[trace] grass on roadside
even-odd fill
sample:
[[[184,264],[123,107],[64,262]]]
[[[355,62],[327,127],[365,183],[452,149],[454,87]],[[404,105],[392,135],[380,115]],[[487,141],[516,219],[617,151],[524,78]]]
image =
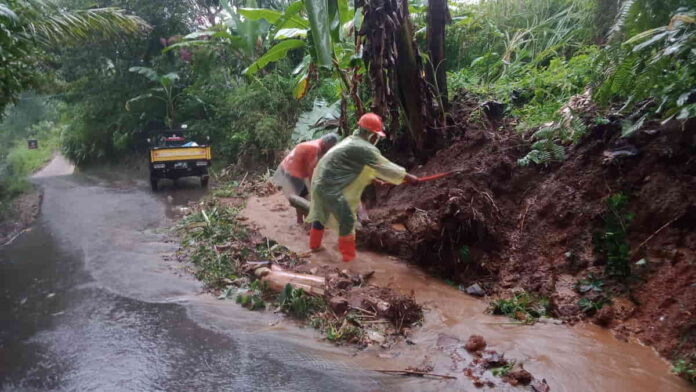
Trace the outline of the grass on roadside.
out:
[[[493,314],[500,315],[505,315],[526,324],[532,324],[539,318],[548,316],[550,311],[550,302],[547,298],[523,291],[515,294],[509,298],[500,298],[491,302],[490,306],[490,310]]]
[[[250,310],[276,309],[299,321],[304,322],[321,331],[328,340],[335,343],[350,342],[359,343],[365,332],[351,318],[351,313],[339,318],[328,308],[324,298],[313,296],[300,289],[287,285],[281,293],[274,293],[268,289],[266,284],[250,276],[242,268],[243,264],[250,261],[283,260],[289,265],[293,265],[297,262],[288,249],[267,239],[252,238],[252,232],[238,219],[239,209],[224,206],[214,198],[205,201],[192,213],[184,218],[176,228],[181,237],[183,255],[193,263],[195,277],[203,282],[208,288],[217,293],[219,299],[230,299]],[[244,190],[234,189],[235,194],[244,194]]]
[[[59,129],[51,122],[44,121],[34,126],[31,130],[39,135],[38,140],[38,148],[32,150],[28,149],[26,140],[17,140],[0,160],[0,220],[10,218],[13,213],[12,203],[15,198],[30,189],[30,184],[26,178],[44,166],[52,157],[59,146]]]
[[[685,379],[691,383],[691,384],[696,385],[696,358],[689,359],[680,359],[673,362],[672,372],[677,375]]]

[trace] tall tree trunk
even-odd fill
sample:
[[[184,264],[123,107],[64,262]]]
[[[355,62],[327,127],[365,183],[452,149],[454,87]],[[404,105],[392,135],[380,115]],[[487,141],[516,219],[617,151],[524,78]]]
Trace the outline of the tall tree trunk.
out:
[[[442,111],[445,112],[448,108],[448,94],[446,72],[445,41],[445,25],[451,22],[451,18],[446,0],[429,0],[428,5],[427,36],[427,42],[430,60],[430,65],[428,69],[429,82],[434,86],[436,93],[440,100]],[[441,123],[445,120],[441,118]]]
[[[368,67],[373,95],[371,110],[388,120],[392,134],[399,127],[399,112],[403,111],[406,118],[410,136],[409,141],[413,154],[421,160],[427,156],[426,145],[427,133],[436,125],[432,114],[437,112],[434,103],[434,95],[424,77],[423,67],[414,38],[412,25],[409,16],[407,0],[373,0],[363,5],[364,20],[359,35],[364,37],[363,59]]]
[[[419,63],[416,48],[414,43],[412,26],[408,17],[408,9],[404,6],[405,14],[398,33],[397,44],[398,57],[397,62],[397,73],[399,100],[408,120],[408,126],[414,145],[416,154],[422,152],[424,147],[426,127],[430,114],[426,106],[426,101],[430,98],[422,77],[422,68]]]

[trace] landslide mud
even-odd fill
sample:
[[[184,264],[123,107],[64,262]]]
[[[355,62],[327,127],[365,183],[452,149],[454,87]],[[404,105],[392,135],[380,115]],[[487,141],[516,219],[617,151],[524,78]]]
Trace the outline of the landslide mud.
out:
[[[324,241],[325,251],[309,254],[305,229],[295,224],[295,213],[280,192],[270,196],[250,198],[242,214],[245,222],[256,227],[262,235],[275,240],[297,253],[308,253],[308,265],[345,268],[355,273],[376,272],[370,281],[376,285],[390,288],[405,295],[413,295],[418,303],[424,305],[425,315],[423,326],[412,328],[405,341],[399,343],[386,350],[379,347],[372,347],[355,353],[355,362],[365,369],[381,369],[402,370],[408,368],[432,368],[433,373],[455,375],[457,380],[441,380],[406,378],[399,383],[403,388],[422,391],[463,390],[475,390],[474,383],[464,372],[474,358],[464,347],[470,334],[483,335],[487,342],[487,348],[505,354],[505,358],[519,362],[538,380],[546,380],[552,391],[575,391],[579,385],[585,391],[688,391],[688,383],[669,373],[670,365],[649,348],[636,343],[617,340],[608,331],[591,324],[580,324],[573,326],[546,324],[527,326],[511,324],[507,318],[486,315],[487,303],[464,294],[416,267],[395,257],[359,249],[357,260],[348,264],[342,263],[335,234],[329,231]],[[493,378],[495,391],[519,390],[498,378]]]
[[[632,248],[631,260],[637,279],[630,283],[628,292],[616,294],[610,305],[597,315],[597,322],[614,329],[620,337],[636,336],[669,358],[688,355],[696,350],[696,287],[692,286],[696,278],[696,155],[696,124],[693,120],[684,125],[671,124],[649,128],[628,139],[620,139],[620,128],[615,124],[594,127],[577,146],[570,148],[566,161],[543,167],[518,167],[517,162],[528,150],[529,143],[512,130],[460,129],[451,146],[442,150],[422,167],[413,170],[418,176],[459,169],[458,175],[414,186],[379,187],[370,210],[371,222],[358,233],[365,246],[412,260],[444,278],[467,284],[477,282],[491,294],[518,288],[550,296],[556,316],[572,322],[584,316],[578,305],[579,297],[574,288],[575,282],[591,273],[601,276],[605,261],[594,252],[593,233],[602,230],[601,214],[606,211],[606,199],[619,191],[628,196],[627,212],[636,215],[628,229],[628,241]],[[609,160],[606,153],[621,148],[636,148],[638,156]],[[637,268],[634,263],[644,258],[646,265]]]

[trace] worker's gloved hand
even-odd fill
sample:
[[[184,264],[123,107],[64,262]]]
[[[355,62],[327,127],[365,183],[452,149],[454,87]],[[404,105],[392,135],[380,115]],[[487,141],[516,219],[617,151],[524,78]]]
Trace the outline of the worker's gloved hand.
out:
[[[375,185],[384,186],[389,184],[384,181],[378,179],[374,179],[373,182]]]
[[[411,174],[407,173],[404,178],[404,183],[407,184],[415,184],[419,182],[419,178]]]

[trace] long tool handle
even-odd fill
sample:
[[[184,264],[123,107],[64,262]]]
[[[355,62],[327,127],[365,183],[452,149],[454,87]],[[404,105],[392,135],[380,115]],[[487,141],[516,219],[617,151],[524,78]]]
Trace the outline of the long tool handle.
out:
[[[418,182],[425,182],[434,180],[442,178],[450,175],[456,173],[453,171],[449,171],[451,172],[445,172],[432,175],[428,176],[420,177]]]
[[[430,181],[442,178],[460,172],[457,170],[453,171],[452,171],[434,174],[434,175],[419,177],[418,183]],[[379,185],[393,185],[388,183],[387,183],[378,179],[375,179],[374,182]],[[406,182],[402,183],[406,185]]]
[[[292,206],[303,211],[308,212],[310,208],[310,204],[309,201],[298,195],[293,195],[289,196],[289,201]]]

